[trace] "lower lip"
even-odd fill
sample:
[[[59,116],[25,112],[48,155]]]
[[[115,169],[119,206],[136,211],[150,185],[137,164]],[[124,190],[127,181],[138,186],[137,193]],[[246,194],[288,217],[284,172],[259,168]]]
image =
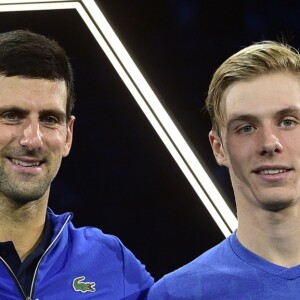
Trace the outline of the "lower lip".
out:
[[[289,175],[290,175],[290,171],[288,171],[284,172],[275,174],[262,174],[256,173],[256,174],[260,179],[271,182],[276,182],[286,180]]]
[[[42,169],[42,164],[38,166],[35,166],[27,167],[13,163],[11,160],[9,160],[11,165],[13,169],[19,173],[21,173],[31,175],[37,175],[41,173]]]

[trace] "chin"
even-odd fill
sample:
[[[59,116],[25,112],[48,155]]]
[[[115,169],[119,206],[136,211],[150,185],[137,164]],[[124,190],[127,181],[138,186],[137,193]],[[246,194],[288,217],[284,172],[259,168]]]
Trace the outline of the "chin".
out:
[[[286,209],[293,205],[293,201],[291,200],[282,200],[274,201],[273,199],[273,201],[261,203],[264,210],[266,210],[272,212],[278,212]]]
[[[42,198],[46,191],[43,189],[42,191],[39,187],[39,189],[29,189],[27,190],[23,189],[22,191],[18,190],[11,190],[7,191],[6,196],[11,199],[12,199],[12,201],[21,205],[40,200]]]

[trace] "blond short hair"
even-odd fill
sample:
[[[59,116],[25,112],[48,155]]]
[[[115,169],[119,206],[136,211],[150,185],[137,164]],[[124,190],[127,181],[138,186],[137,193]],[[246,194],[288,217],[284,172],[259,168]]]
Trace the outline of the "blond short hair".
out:
[[[220,126],[225,124],[222,102],[224,102],[224,92],[232,83],[239,81],[249,80],[257,76],[273,72],[290,72],[296,74],[300,74],[300,56],[298,50],[286,44],[272,41],[261,41],[263,42],[256,43],[241,50],[230,57],[216,70],[209,86],[208,94],[206,99],[205,106],[210,116],[212,124],[212,130],[220,135]]]

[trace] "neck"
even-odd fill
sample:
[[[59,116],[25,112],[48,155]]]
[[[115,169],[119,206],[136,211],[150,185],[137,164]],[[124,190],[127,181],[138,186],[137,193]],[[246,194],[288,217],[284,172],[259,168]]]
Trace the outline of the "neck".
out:
[[[42,199],[27,203],[28,204],[20,204],[13,202],[4,201],[0,199],[0,242],[12,241],[21,260],[22,261],[35,249],[41,237],[44,226],[47,206],[47,201]]]
[[[290,207],[277,212],[272,212],[255,208],[254,211],[252,206],[251,210],[245,210],[245,207],[241,211],[245,213],[238,213],[238,218],[239,222],[237,236],[240,242],[251,251],[263,258],[275,264],[287,267],[295,266],[300,264],[300,210],[296,207]]]

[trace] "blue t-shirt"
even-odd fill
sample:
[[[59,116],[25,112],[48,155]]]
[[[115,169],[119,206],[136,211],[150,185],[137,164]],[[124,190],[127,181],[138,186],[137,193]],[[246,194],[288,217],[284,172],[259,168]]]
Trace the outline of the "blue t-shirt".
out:
[[[300,266],[289,268],[282,267],[269,262],[253,253],[241,245],[234,233],[220,244],[209,250],[188,264],[165,276],[161,279],[151,288],[147,300],[157,300],[168,299],[177,300],[182,299],[187,300],[196,299],[215,300],[220,299],[224,300],[228,299],[245,300],[264,300],[268,299],[277,300],[287,300],[300,299]]]

